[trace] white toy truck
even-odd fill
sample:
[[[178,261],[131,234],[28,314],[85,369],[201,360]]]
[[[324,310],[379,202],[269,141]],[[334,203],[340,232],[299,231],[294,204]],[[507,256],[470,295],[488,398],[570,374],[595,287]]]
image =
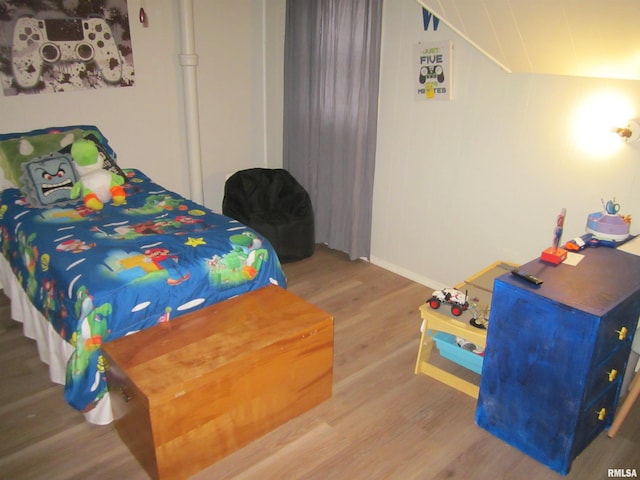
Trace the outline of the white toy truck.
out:
[[[443,302],[451,305],[451,313],[455,316],[459,316],[468,309],[469,305],[467,299],[467,295],[461,291],[454,288],[444,288],[446,289],[434,291],[431,297],[426,301],[432,309],[438,309]]]

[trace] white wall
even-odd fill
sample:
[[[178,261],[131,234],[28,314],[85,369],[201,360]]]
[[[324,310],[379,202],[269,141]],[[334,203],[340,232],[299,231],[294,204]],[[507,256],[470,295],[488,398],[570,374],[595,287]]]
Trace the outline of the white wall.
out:
[[[225,178],[241,168],[272,166],[282,166],[282,68],[284,33],[284,0],[199,0],[195,2],[196,40],[200,62],[198,69],[205,205],[220,212]]]
[[[551,243],[557,214],[564,206],[567,210],[563,241],[584,233],[587,214],[601,210],[601,199],[615,197],[621,205],[621,213],[640,215],[640,144],[619,144],[616,152],[597,157],[584,153],[574,141],[571,130],[577,108],[590,97],[607,92],[623,95],[635,110],[635,117],[640,116],[640,82],[558,76],[505,73],[441,23],[437,32],[423,30],[421,8],[414,0],[396,0],[384,3],[382,64],[372,240],[372,262],[433,287],[455,284],[497,259],[523,263],[537,257]],[[449,38],[454,44],[454,100],[447,102],[418,102],[413,100],[414,70],[412,48],[415,43]],[[638,218],[632,224],[632,233],[640,232]]]
[[[266,151],[267,159],[266,166],[273,168],[283,167],[283,102],[284,90],[283,86],[284,78],[284,41],[286,0],[263,0],[267,6],[265,14],[265,71],[266,75],[265,88],[266,120],[266,134],[267,142]]]
[[[198,86],[200,105],[202,166],[205,205],[220,212],[226,174],[254,166],[281,166],[282,134],[282,67],[284,32],[284,0],[194,0],[194,14],[198,60]],[[178,58],[180,51],[180,20],[177,0],[154,0],[145,4],[150,26],[144,29],[138,21],[139,1],[128,0],[136,83],[133,87],[64,93],[0,97],[0,132],[16,132],[57,125],[96,124],[109,140],[122,166],[139,168],[168,188],[189,197],[189,181],[182,88],[182,73]],[[267,99],[264,78],[269,82],[270,91]]]

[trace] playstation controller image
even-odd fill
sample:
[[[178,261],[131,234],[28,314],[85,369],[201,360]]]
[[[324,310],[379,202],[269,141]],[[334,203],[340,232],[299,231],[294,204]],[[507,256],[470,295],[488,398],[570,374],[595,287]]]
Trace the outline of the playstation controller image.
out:
[[[116,83],[122,79],[122,59],[113,35],[106,21],[101,17],[78,18],[40,19],[31,16],[18,18],[14,28],[12,50],[12,67],[16,83],[24,89],[37,87],[45,65],[80,62],[95,65],[105,82]]]
[[[435,79],[439,83],[443,83],[445,79],[444,71],[443,67],[439,65],[435,66],[429,66],[421,65],[419,72],[419,83],[424,85],[428,79]]]

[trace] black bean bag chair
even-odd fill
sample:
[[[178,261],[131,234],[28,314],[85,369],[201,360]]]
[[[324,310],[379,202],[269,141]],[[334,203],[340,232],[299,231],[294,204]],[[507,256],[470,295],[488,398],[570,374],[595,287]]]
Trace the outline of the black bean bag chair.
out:
[[[239,171],[229,177],[225,183],[224,195],[222,208],[223,214],[239,221],[250,227],[268,239],[275,249],[282,263],[300,260],[311,256],[314,250],[315,236],[313,208],[308,193],[289,172],[283,169],[253,168]]]

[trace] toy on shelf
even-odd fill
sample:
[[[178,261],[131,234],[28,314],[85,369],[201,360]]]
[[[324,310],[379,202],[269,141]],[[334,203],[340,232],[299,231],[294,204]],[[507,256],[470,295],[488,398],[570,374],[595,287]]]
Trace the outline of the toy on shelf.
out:
[[[558,264],[565,260],[567,256],[567,251],[559,247],[563,229],[564,222],[566,215],[566,209],[563,208],[557,218],[556,222],[556,226],[554,230],[554,235],[553,246],[550,247],[544,250],[541,255],[541,260],[554,264]]]
[[[564,248],[569,251],[580,251],[588,247],[596,247],[603,246],[613,248],[617,247],[620,243],[610,240],[602,240],[597,238],[591,233],[587,233],[583,235],[570,240],[565,244]]]
[[[485,348],[474,343],[466,340],[460,337],[456,337],[456,345],[464,350],[468,351],[477,355],[484,356]]]
[[[451,305],[451,313],[455,316],[459,316],[468,309],[469,305],[467,299],[467,294],[455,288],[444,288],[446,289],[434,291],[431,297],[426,301],[432,309],[438,309],[443,302]]]
[[[591,234],[596,238],[600,240],[616,242],[621,242],[627,240],[630,234],[631,215],[619,215],[620,206],[614,199],[606,202],[602,199],[603,211],[589,214],[587,218],[586,231]]]
[[[474,327],[485,330],[487,329],[489,321],[489,316],[490,306],[487,304],[480,305],[476,302],[473,302],[470,307],[470,311],[473,317],[469,320],[469,324]]]

